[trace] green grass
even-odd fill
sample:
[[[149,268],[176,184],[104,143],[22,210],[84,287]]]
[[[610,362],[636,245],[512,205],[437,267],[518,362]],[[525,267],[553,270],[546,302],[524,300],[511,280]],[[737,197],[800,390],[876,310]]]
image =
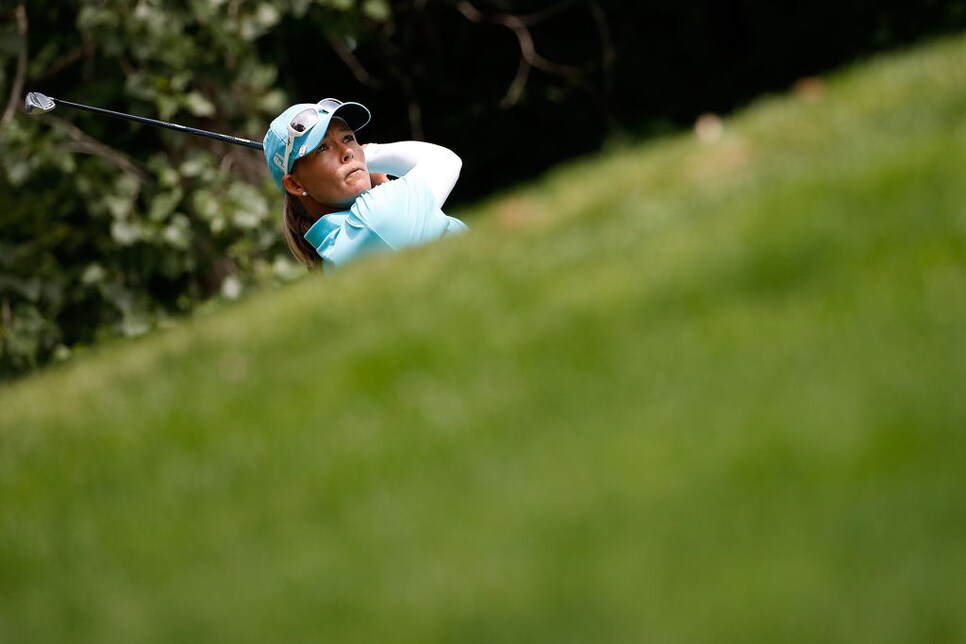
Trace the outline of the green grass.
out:
[[[109,345],[66,366],[0,389],[0,642],[354,641],[367,642],[938,642],[966,640],[966,184],[966,37],[870,61],[830,77],[818,99],[775,95],[726,120],[721,139],[707,144],[685,134],[564,167],[538,183],[465,212],[473,233],[265,293],[139,341]]]

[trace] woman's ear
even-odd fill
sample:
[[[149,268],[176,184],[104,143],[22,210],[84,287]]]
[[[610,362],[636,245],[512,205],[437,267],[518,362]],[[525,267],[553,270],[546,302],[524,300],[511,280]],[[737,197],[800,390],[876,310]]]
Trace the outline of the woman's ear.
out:
[[[297,197],[303,196],[305,189],[296,177],[292,174],[285,174],[282,179],[282,187],[290,194]]]

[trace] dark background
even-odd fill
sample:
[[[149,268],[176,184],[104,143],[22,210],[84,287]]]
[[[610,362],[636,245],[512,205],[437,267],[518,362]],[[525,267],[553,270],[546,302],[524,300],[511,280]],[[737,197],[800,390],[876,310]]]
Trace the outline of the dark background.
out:
[[[529,2],[477,3],[483,21],[472,22],[451,3],[394,3],[394,26],[354,53],[373,80],[363,85],[324,41],[318,44],[318,26],[310,21],[288,20],[264,46],[274,48],[280,58],[283,84],[295,100],[313,100],[329,95],[362,101],[374,111],[374,120],[362,140],[386,140],[414,136],[452,147],[464,157],[464,172],[450,203],[470,201],[527,180],[562,160],[593,153],[609,142],[640,139],[689,126],[704,111],[727,114],[764,93],[785,91],[799,78],[818,75],[883,51],[966,27],[966,2],[789,1],[739,0],[698,1],[679,4],[601,0],[597,2]],[[577,74],[563,75],[532,69],[520,100],[512,106],[499,105],[520,64],[520,48],[512,30],[496,22],[505,13],[534,17],[528,28],[537,53],[555,64],[577,67]],[[421,131],[407,119],[409,102],[418,103],[422,112]]]

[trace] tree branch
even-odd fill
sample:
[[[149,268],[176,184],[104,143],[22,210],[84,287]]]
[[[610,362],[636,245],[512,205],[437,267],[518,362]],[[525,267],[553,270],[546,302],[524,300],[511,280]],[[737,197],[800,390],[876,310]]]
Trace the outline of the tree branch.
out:
[[[92,55],[92,51],[90,47],[77,47],[45,66],[43,71],[40,75],[31,77],[34,84],[39,84],[53,77],[82,60]]]
[[[6,331],[13,328],[13,316],[8,297],[4,297],[0,302],[0,323],[2,323],[2,329]],[[7,334],[5,333],[0,333],[0,339]]]
[[[601,55],[604,89],[607,94],[613,90],[614,82],[614,64],[616,60],[616,51],[604,11],[596,1],[592,0],[588,0],[588,5],[596,23],[598,32],[601,39]]]
[[[325,36],[333,50],[342,60],[360,83],[370,88],[377,89],[381,87],[382,83],[371,75],[367,71],[345,43],[336,37],[329,35]]]
[[[519,101],[527,82],[531,67],[545,72],[573,80],[577,78],[583,73],[581,69],[574,66],[555,63],[538,54],[528,27],[553,15],[569,4],[560,3],[542,12],[523,17],[510,14],[499,14],[489,19],[489,21],[506,27],[512,31],[517,38],[521,57],[517,72],[499,106],[503,109],[511,107]],[[487,17],[467,0],[459,0],[456,5],[457,10],[472,22],[483,22]]]
[[[130,173],[142,183],[149,181],[149,175],[129,157],[105,144],[91,137],[72,124],[55,116],[47,115],[46,120],[66,132],[74,143],[64,146],[64,150],[68,152],[74,152],[98,156],[107,160],[124,172]]]
[[[20,44],[16,74],[6,108],[0,120],[0,130],[6,127],[13,118],[21,99],[26,75],[28,51],[28,20],[23,0],[21,0],[15,11]]]

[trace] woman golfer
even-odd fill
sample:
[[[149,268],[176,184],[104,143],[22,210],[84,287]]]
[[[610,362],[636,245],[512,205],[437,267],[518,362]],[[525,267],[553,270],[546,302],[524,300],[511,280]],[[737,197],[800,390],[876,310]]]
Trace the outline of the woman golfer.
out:
[[[326,99],[316,104],[297,104],[288,108],[272,121],[263,142],[267,165],[276,184],[284,195],[284,229],[286,241],[295,257],[309,268],[321,263],[324,269],[335,268],[371,252],[402,249],[466,230],[464,223],[443,213],[441,207],[458,178],[462,163],[457,155],[442,146],[416,141],[360,145],[355,135],[371,118],[370,110],[358,103]],[[389,181],[385,175],[399,177]]]

